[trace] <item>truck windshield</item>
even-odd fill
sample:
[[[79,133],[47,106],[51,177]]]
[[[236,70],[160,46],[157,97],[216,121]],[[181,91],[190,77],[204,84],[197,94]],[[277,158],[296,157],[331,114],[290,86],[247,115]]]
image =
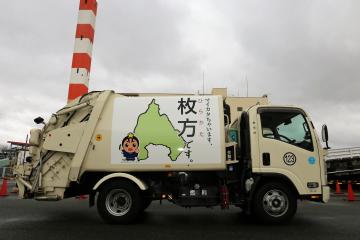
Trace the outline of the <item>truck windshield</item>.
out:
[[[262,132],[263,137],[282,141],[299,147],[313,152],[313,146],[311,137],[311,133],[308,125],[302,113],[297,111],[288,111],[290,112],[282,111],[268,111],[260,113],[261,118]]]

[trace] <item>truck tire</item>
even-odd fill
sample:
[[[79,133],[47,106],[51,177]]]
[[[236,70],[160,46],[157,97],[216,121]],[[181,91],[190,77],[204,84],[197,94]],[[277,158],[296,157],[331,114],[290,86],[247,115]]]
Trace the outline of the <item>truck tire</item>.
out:
[[[297,208],[297,199],[295,193],[288,187],[286,185],[279,182],[271,182],[263,185],[257,190],[254,196],[253,200],[252,213],[256,219],[263,223],[272,224],[282,223],[290,221],[296,212]]]
[[[97,200],[97,206],[99,214],[104,220],[109,223],[126,224],[134,222],[137,218],[142,209],[142,199],[140,191],[138,187],[131,183],[126,181],[116,180],[117,181],[112,181],[100,189],[99,194]]]
[[[150,198],[143,198],[143,201],[141,210],[144,211],[149,207],[152,202],[152,199]]]

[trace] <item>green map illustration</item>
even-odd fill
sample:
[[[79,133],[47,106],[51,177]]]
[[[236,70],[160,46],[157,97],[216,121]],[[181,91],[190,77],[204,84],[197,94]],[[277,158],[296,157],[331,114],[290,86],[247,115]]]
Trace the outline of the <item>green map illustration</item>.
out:
[[[181,136],[179,136],[180,131],[174,128],[174,127],[166,114],[160,114],[160,107],[156,102],[155,104],[155,99],[153,99],[145,112],[140,114],[137,121],[134,131],[135,136],[139,139],[139,151],[138,160],[144,160],[148,158],[149,154],[147,148],[150,145],[160,145],[164,146],[170,150],[170,152],[168,155],[172,161],[176,161],[176,160],[182,152],[182,149],[185,148],[186,142]]]

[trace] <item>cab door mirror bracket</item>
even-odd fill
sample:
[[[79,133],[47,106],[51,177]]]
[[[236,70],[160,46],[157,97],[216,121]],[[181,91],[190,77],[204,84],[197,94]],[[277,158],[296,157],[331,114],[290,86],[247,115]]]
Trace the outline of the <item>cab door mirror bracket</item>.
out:
[[[329,136],[328,135],[328,129],[326,124],[325,123],[322,127],[322,141],[326,143],[326,148],[324,149],[330,149],[330,147],[328,145]]]

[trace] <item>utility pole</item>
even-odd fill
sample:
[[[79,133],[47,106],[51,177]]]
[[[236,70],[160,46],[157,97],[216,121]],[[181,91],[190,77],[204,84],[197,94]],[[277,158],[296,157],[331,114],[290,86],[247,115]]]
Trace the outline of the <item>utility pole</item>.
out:
[[[204,95],[205,88],[205,84],[204,71],[203,72],[203,80],[202,78],[203,82],[203,93],[202,94]]]
[[[248,98],[248,83],[247,74],[245,74],[246,88],[247,93],[246,95]]]

